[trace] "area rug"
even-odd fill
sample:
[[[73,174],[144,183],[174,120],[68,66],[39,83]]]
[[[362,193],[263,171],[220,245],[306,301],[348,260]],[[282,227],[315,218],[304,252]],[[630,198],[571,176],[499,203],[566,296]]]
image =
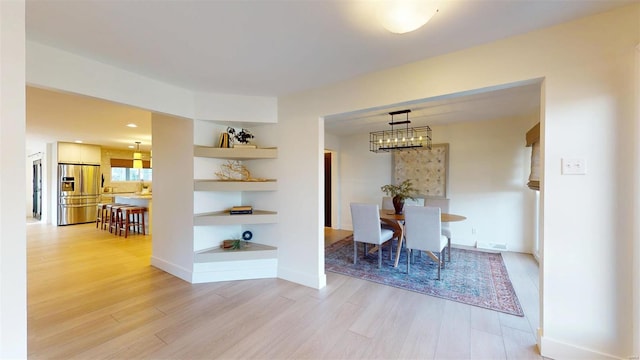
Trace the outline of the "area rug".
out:
[[[381,270],[377,268],[378,262],[377,252],[372,253],[363,258],[363,250],[360,244],[358,250],[358,265],[353,265],[353,237],[349,237],[325,247],[325,270],[407,290],[518,316],[525,316],[510,280],[501,254],[481,251],[453,248],[451,262],[447,262],[442,272],[442,279],[437,281],[437,265],[425,254],[415,259],[411,266],[411,274],[407,275],[406,262],[406,251],[402,250],[398,268],[393,268],[393,261],[389,259],[388,246],[383,246],[383,262]]]

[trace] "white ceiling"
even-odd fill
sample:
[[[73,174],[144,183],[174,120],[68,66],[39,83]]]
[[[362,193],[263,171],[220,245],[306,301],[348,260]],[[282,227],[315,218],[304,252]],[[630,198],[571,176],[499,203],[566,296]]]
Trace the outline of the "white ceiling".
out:
[[[630,4],[636,0],[484,0],[442,1],[439,12],[421,30],[401,35],[391,34],[380,26],[376,16],[376,1],[261,0],[231,1],[175,0],[171,1],[26,0],[27,40],[44,43],[194,91],[253,95],[280,96],[352,78],[363,74],[478,45]],[[44,131],[47,125],[64,130],[68,138],[87,137],[119,128],[119,124],[109,124],[110,119],[122,119],[128,112],[115,105],[113,116],[107,115],[109,106],[104,105],[95,116],[79,110],[74,114],[64,105],[57,106],[30,91],[27,100],[28,111],[27,132]],[[432,104],[425,107],[449,107],[448,111],[434,110],[440,115],[429,114],[431,120],[443,121],[447,117],[462,122],[455,114],[474,112],[477,120],[495,104],[491,102],[477,102],[474,108],[454,109],[466,102],[460,100]],[[131,139],[151,135],[123,133],[109,135],[109,138]],[[327,121],[346,124],[345,118],[336,117]],[[499,101],[505,108],[512,101]],[[377,109],[383,115],[390,110]],[[47,105],[34,103],[45,100]]]

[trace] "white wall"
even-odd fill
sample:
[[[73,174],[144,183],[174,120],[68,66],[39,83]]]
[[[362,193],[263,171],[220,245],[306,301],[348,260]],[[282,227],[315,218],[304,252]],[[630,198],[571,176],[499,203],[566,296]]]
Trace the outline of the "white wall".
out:
[[[154,204],[153,225],[153,242],[151,264],[185,280],[190,282],[193,268],[193,140],[193,120],[173,117],[165,115],[152,114],[152,135],[154,146],[154,162],[153,166],[154,178],[153,200]]]
[[[0,1],[0,149],[0,211],[0,359],[27,358],[26,263],[26,250],[25,241],[26,235],[24,194],[27,192],[25,170],[25,105],[25,1]]]
[[[449,143],[449,186],[450,212],[467,216],[465,221],[451,223],[453,243],[474,247],[477,242],[505,244],[508,250],[529,253],[533,252],[535,193],[526,187],[530,168],[531,149],[525,147],[525,133],[540,120],[538,113],[527,117],[502,119],[479,122],[471,122],[432,126],[434,144]],[[342,225],[344,229],[352,229],[349,202],[368,202],[381,204],[382,193],[379,187],[393,181],[392,155],[385,153],[373,153],[369,151],[367,130],[363,129],[362,134],[340,138],[342,144],[339,156],[341,160],[340,180]]]
[[[542,232],[543,285],[541,342],[543,354],[550,357],[593,357],[604,353],[618,358],[632,355],[633,328],[628,314],[632,311],[630,282],[632,271],[633,224],[637,219],[631,198],[637,197],[630,184],[636,165],[625,162],[627,151],[638,140],[634,130],[633,103],[627,94],[633,94],[634,47],[639,41],[638,20],[640,8],[637,4],[596,16],[361,77],[331,86],[289,96],[280,100],[279,107],[283,147],[297,151],[285,160],[295,165],[295,172],[308,174],[303,181],[292,183],[289,191],[296,195],[317,193],[322,164],[318,155],[310,151],[319,147],[313,141],[302,148],[294,136],[303,132],[308,139],[322,115],[353,111],[544,77],[545,94],[542,126],[544,155],[543,212],[545,226]],[[320,208],[312,195],[309,201],[298,205],[296,212],[284,217],[280,224],[297,237],[283,239],[281,247],[295,249],[304,256],[293,264],[298,271],[312,277],[317,270],[317,263],[308,258],[308,252],[322,238],[317,229],[321,217]],[[562,176],[558,169],[562,157],[581,157],[587,160],[588,174],[584,176]],[[284,177],[295,177],[294,171],[282,167]],[[317,255],[320,260],[324,253],[320,250]],[[319,131],[317,135],[321,140],[324,134]]]
[[[637,218],[631,198],[638,197],[629,187],[638,164],[622,163],[638,139],[635,129],[632,77],[634,47],[640,40],[638,19],[640,6],[635,4],[623,9],[369,75],[319,89],[292,95],[278,100],[278,125],[264,132],[278,136],[280,156],[275,165],[280,181],[280,189],[273,205],[280,211],[280,223],[271,231],[279,237],[279,277],[314,286],[323,286],[326,281],[323,262],[321,197],[322,157],[324,143],[323,116],[543,77],[546,95],[542,127],[545,165],[543,192],[543,310],[542,350],[544,355],[552,357],[595,357],[596,353],[627,357],[631,355],[632,339],[640,334],[631,333],[631,283],[633,235],[631,229]],[[31,42],[28,47],[28,79],[30,83],[115,101],[152,110],[195,118],[197,106],[190,92]],[[12,330],[18,345],[3,337],[2,342],[21,349],[27,338],[20,328],[27,321],[20,321],[26,300],[2,295],[2,324],[11,323],[6,316],[17,317]],[[6,290],[24,289],[26,279],[15,278],[15,272],[22,274],[24,254],[3,242],[2,267],[10,260],[12,278],[2,277],[3,294],[8,280],[14,284]],[[560,176],[558,172],[560,157],[577,157],[587,158],[588,175],[575,177]],[[5,12],[13,3],[2,2],[2,36],[20,40],[24,30],[4,29],[23,20],[23,14]],[[16,239],[24,239],[23,221],[9,221],[3,213],[0,221],[3,240],[6,231]],[[6,168],[24,174],[24,156],[17,165],[1,157],[4,183]],[[17,200],[23,204],[24,178],[15,187]],[[13,62],[21,52],[2,51],[2,67],[8,56]],[[181,237],[175,236],[166,246],[183,245]],[[2,119],[1,126],[17,126]],[[12,195],[0,192],[3,202]],[[156,178],[154,196],[158,200]]]

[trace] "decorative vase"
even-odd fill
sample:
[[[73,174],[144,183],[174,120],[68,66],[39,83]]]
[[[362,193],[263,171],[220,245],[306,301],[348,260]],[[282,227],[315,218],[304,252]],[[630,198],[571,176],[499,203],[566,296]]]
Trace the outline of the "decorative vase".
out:
[[[404,202],[404,198],[398,196],[394,196],[392,200],[395,211],[395,214],[402,214],[403,212]]]

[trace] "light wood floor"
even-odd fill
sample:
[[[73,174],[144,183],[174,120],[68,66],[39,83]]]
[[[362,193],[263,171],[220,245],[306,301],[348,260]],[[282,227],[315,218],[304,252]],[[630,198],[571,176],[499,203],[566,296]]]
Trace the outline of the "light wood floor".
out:
[[[254,280],[192,285],[150,266],[151,238],[146,236],[117,237],[88,225],[58,227],[31,223],[28,227],[28,354],[31,359],[131,359],[135,358],[164,359],[258,358],[265,359],[356,359],[391,358],[422,359],[538,359],[534,334],[538,317],[537,265],[530,255],[506,253],[504,258],[526,314],[524,318],[507,315],[327,272],[328,286],[320,291],[277,279]]]

